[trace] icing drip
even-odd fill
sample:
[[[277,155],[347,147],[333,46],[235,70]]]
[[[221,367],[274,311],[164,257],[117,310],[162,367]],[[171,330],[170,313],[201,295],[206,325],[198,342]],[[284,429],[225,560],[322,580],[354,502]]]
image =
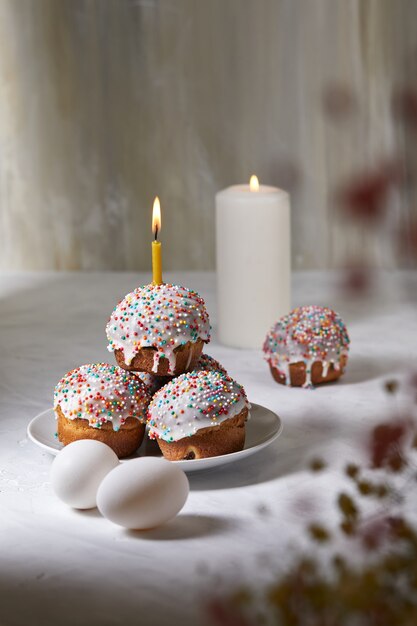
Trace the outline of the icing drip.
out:
[[[167,284],[157,285],[150,284],[129,293],[115,308],[106,327],[106,332],[109,343],[108,350],[113,351],[119,349],[123,350],[125,362],[128,366],[142,347],[154,347],[155,351],[152,371],[157,372],[160,359],[164,358],[168,359],[170,373],[174,372],[176,359],[174,349],[189,342],[195,343],[199,338],[208,343],[210,339],[210,330],[209,317],[205,307],[204,301],[196,292],[181,286]]]
[[[201,371],[184,374],[173,380],[156,393],[149,406],[148,415],[148,421],[151,438],[161,438],[168,442],[177,441],[185,437],[194,435],[199,429],[215,426],[239,414],[245,407],[250,408],[245,392],[242,386],[229,377],[215,371]]]
[[[206,371],[216,371],[221,373],[227,375],[226,369],[216,360],[212,357],[206,354],[202,354],[199,359],[196,366],[193,371],[196,372],[205,370]]]
[[[146,418],[146,412],[150,397],[149,393],[143,382],[132,374],[116,366],[99,363],[98,364],[84,365],[69,372],[63,377],[57,385],[54,392],[54,410],[56,411],[59,406],[64,416],[68,419],[82,418],[88,420],[90,426],[100,428],[105,422],[111,422],[115,431],[119,430],[128,417],[134,417],[143,422]]]
[[[327,376],[329,369],[330,365],[330,361],[323,361],[322,366],[322,376],[325,377]]]
[[[306,378],[303,386],[308,388],[313,386],[312,383],[311,374],[313,363],[314,362],[311,358],[306,361]]]
[[[322,376],[326,376],[331,365],[336,369],[341,369],[340,359],[348,353],[350,340],[344,323],[338,314],[326,307],[313,306],[297,307],[287,315],[278,320],[266,337],[263,348],[266,360],[285,377],[286,384],[290,386],[290,364],[302,362],[306,365],[306,379],[303,387],[312,387],[311,376],[312,366],[317,361],[322,362],[323,371]]]

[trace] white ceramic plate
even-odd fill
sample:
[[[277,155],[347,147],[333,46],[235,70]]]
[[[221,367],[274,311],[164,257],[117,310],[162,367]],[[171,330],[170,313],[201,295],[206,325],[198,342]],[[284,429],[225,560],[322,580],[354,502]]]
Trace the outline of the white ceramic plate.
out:
[[[245,446],[242,451],[209,458],[177,461],[173,462],[187,472],[208,469],[239,460],[257,452],[273,442],[282,433],[282,423],[280,418],[274,413],[265,407],[252,403],[251,417],[246,424],[246,437]],[[37,445],[51,454],[56,455],[63,447],[56,437],[56,422],[53,409],[48,409],[32,419],[27,429],[28,438]],[[145,456],[161,456],[157,442],[146,439],[135,455],[124,460]]]

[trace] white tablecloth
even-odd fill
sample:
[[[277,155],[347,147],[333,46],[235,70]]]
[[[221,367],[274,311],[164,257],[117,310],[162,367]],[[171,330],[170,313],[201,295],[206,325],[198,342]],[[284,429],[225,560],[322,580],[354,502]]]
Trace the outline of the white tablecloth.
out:
[[[275,410],[284,421],[284,433],[271,447],[238,463],[190,476],[191,494],[179,518],[160,529],[141,533],[125,531],[102,518],[96,510],[81,512],[71,510],[54,497],[48,479],[52,458],[26,439],[26,425],[33,416],[51,406],[53,387],[67,370],[84,363],[112,359],[106,349],[105,324],[115,302],[149,277],[138,274],[4,274],[0,279],[1,374],[0,435],[1,470],[0,513],[0,625],[46,626],[54,621],[65,626],[82,625],[207,623],[207,605],[213,597],[248,581],[259,588],[281,570],[306,543],[304,529],[308,519],[337,523],[334,501],[338,488],[347,481],[341,470],[345,462],[361,456],[368,427],[391,410],[381,382],[417,359],[417,317],[412,295],[417,293],[417,276],[412,274],[384,275],[369,302],[342,297],[335,287],[335,276],[322,273],[295,274],[293,281],[293,304],[326,304],[337,309],[347,323],[352,343],[347,373],[338,383],[311,390],[286,388],[273,382],[260,351],[237,351],[220,346],[215,339],[215,275],[182,273],[165,277],[197,289],[205,299],[214,325],[214,339],[206,350],[225,365],[229,372],[246,387],[250,400]],[[317,456],[325,459],[329,467],[314,480],[308,466],[310,459]]]

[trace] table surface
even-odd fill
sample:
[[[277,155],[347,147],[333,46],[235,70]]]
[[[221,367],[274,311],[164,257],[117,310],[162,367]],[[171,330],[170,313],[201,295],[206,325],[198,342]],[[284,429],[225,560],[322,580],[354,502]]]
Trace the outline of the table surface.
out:
[[[127,531],[108,522],[95,510],[84,512],[71,510],[54,497],[48,480],[52,457],[26,439],[26,426],[32,417],[51,406],[53,388],[63,373],[83,363],[108,360],[104,326],[115,303],[148,277],[143,274],[113,273],[78,273],[3,274],[0,278],[1,373],[0,378],[0,468],[0,543],[0,625],[46,625],[58,619],[60,625],[166,624],[181,620],[182,624],[209,623],[207,608],[213,598],[248,582],[260,588],[306,547],[305,525],[312,518],[336,524],[335,494],[346,481],[342,465],[363,455],[368,428],[391,410],[382,382],[415,362],[417,353],[417,317],[412,295],[417,293],[416,273],[387,274],[380,278],[372,298],[362,300],[343,296],[337,288],[336,275],[312,271],[293,275],[293,304],[326,304],[337,310],[346,321],[352,342],[347,372],[339,382],[311,390],[286,388],[273,382],[260,350],[235,350],[220,346],[216,339],[215,275],[206,273],[179,273],[165,277],[198,290],[206,301],[214,327],[214,338],[207,348],[246,389],[250,399],[279,413],[284,423],[283,435],[267,449],[240,462],[189,476],[191,492],[183,511],[175,520],[158,529],[145,532]],[[314,477],[307,467],[314,456],[326,459],[327,470]]]

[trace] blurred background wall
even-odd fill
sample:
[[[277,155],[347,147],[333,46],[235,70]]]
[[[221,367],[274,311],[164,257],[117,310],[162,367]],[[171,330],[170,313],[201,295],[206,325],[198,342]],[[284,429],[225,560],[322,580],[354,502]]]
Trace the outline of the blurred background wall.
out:
[[[362,254],[373,263],[390,266],[414,264],[414,147],[417,122],[417,97],[413,87],[417,65],[417,2],[409,0],[0,0],[0,269],[148,269],[150,264],[151,208],[154,195],[160,194],[163,216],[164,265],[168,269],[210,269],[214,267],[214,195],[217,190],[234,183],[247,181],[256,172],[261,181],[288,189],[292,196],[293,267],[298,268],[335,267]]]

